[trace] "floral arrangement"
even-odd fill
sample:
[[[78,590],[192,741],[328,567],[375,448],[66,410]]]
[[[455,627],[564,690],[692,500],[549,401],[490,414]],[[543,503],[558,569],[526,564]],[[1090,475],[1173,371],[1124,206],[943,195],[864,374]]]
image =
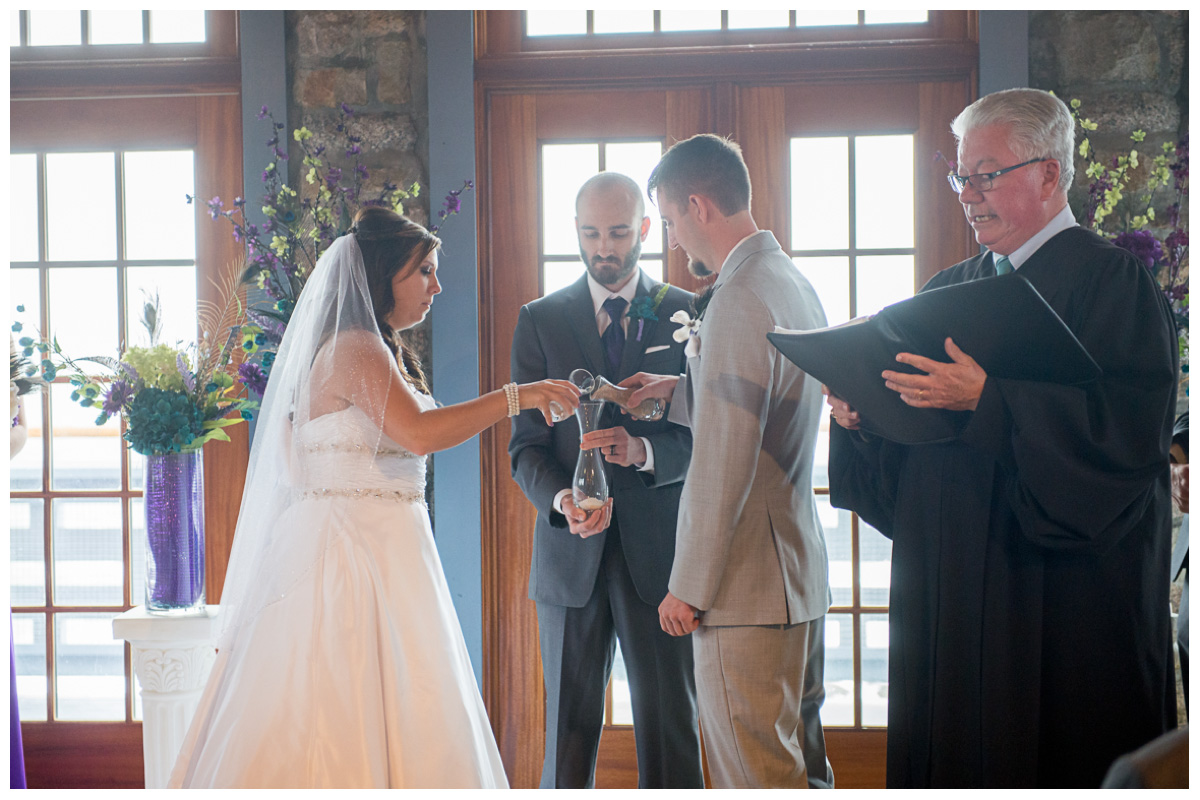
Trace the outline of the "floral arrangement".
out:
[[[1178,333],[1181,363],[1186,374],[1189,351],[1188,239],[1185,200],[1188,193],[1188,141],[1186,136],[1177,143],[1164,142],[1161,153],[1149,158],[1139,153],[1136,146],[1145,140],[1145,132],[1136,129],[1130,137],[1135,145],[1128,152],[1101,159],[1092,145],[1090,134],[1098,129],[1098,124],[1080,115],[1081,102],[1075,98],[1068,103],[1072,114],[1083,133],[1077,150],[1083,161],[1083,172],[1090,179],[1087,201],[1079,222],[1135,255],[1155,277],[1171,307]],[[1144,188],[1132,192],[1130,186],[1142,165],[1147,167]]]
[[[362,137],[355,132],[353,108],[342,103],[336,130],[340,137],[337,143],[318,143],[306,126],[293,130],[293,138],[302,155],[305,186],[298,190],[287,183],[288,152],[280,145],[284,127],[264,105],[257,118],[270,122],[271,135],[266,143],[272,155],[261,176],[264,192],[261,209],[266,219],[261,225],[249,223],[245,215],[246,201],[238,196],[227,209],[219,196],[206,203],[211,219],[225,218],[232,224],[235,239],[245,244],[248,256],[241,282],[262,290],[266,297],[245,310],[249,321],[241,327],[241,345],[245,359],[239,368],[239,377],[256,395],[263,395],[275,354],[303,286],[322,253],[349,229],[356,209],[366,206],[384,206],[404,214],[404,203],[419,196],[422,187],[416,182],[404,188],[386,180],[378,194],[365,195],[365,185],[371,174],[362,162]],[[461,211],[461,194],[474,186],[468,179],[462,188],[448,193],[438,214],[439,222]],[[436,233],[439,226],[429,228]]]
[[[224,304],[200,303],[200,324],[204,334],[197,345],[182,347],[158,343],[160,306],[157,296],[145,302],[140,320],[150,335],[150,346],[128,346],[117,358],[95,356],[73,359],[64,353],[56,339],[41,342],[25,336],[18,341],[26,358],[38,351],[41,365],[25,367],[26,378],[52,382],[59,371],[70,370],[71,400],[100,412],[95,424],[102,425],[118,414],[126,419],[124,438],[133,450],[146,456],[198,451],[208,441],[230,441],[223,428],[251,419],[259,403],[243,396],[233,377],[231,363],[244,312],[237,295],[238,274],[232,274],[227,281]],[[97,364],[108,370],[108,375],[98,376],[83,364]]]
[[[10,338],[10,407],[11,427],[16,428],[20,422],[18,406],[18,398],[44,388],[48,383],[39,373],[38,369],[29,359],[37,348],[24,346],[26,338],[22,337],[23,352],[18,354]],[[23,329],[20,322],[13,324],[12,331],[19,332]],[[53,376],[53,363],[46,360],[51,376]],[[24,312],[24,306],[18,304],[17,311]],[[29,338],[30,345],[35,344]]]
[[[630,305],[627,316],[630,320],[637,320],[638,326],[636,341],[640,342],[642,338],[644,327],[646,320],[657,321],[656,311],[668,292],[671,284],[667,283],[661,285],[653,297],[647,295],[634,298]]]

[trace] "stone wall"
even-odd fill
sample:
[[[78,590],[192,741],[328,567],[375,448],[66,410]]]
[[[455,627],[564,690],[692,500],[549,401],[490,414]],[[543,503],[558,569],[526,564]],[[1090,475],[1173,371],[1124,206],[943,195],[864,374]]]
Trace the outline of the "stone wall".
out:
[[[1030,13],[1029,78],[1032,87],[1051,90],[1066,101],[1077,99],[1082,102],[1080,113],[1100,126],[1091,136],[1093,146],[1101,153],[1129,152],[1131,132],[1140,129],[1147,134],[1145,142],[1136,148],[1142,153],[1158,155],[1164,142],[1177,140],[1188,131],[1188,11],[1038,11]],[[1076,201],[1086,196],[1087,177],[1077,174],[1071,205],[1078,208]]]
[[[377,194],[386,180],[405,188],[415,182],[428,187],[428,108],[423,11],[286,11],[286,43],[289,86],[288,128],[307,127],[321,143],[341,141],[336,129],[343,103],[354,109],[354,132],[362,138],[362,163],[370,173],[362,196]],[[422,357],[427,371],[432,367],[429,318],[408,336]],[[405,204],[405,215],[428,226],[430,199],[424,194]],[[291,186],[304,186],[300,154],[289,135]]]

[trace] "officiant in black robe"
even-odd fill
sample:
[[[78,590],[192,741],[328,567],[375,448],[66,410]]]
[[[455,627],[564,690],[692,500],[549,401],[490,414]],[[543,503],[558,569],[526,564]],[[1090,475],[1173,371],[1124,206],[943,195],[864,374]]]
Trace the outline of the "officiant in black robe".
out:
[[[1073,121],[1062,102],[1045,92],[1025,89],[987,95],[960,114],[952,126],[960,144],[953,184],[984,253],[937,274],[924,289],[970,281],[1015,268],[1034,285],[1104,371],[1098,381],[1078,386],[992,378],[950,341],[944,364],[904,353],[898,357],[921,372],[884,372],[881,378],[912,407],[971,412],[962,435],[950,443],[901,446],[858,431],[861,418],[843,399],[831,397],[830,493],[833,506],[852,510],[892,540],[887,780],[889,787],[1098,787],[1112,762],[1176,725],[1168,596],[1171,506],[1168,465],[1178,366],[1175,330],[1167,305],[1150,273],[1131,255],[1076,225],[1065,196],[1073,176]]]

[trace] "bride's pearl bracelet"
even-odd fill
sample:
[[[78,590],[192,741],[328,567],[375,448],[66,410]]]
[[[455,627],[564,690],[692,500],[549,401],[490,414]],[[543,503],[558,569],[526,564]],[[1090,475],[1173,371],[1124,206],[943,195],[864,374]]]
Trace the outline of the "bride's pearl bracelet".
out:
[[[503,386],[507,401],[507,415],[512,418],[520,413],[520,406],[518,385],[514,382],[510,382]]]

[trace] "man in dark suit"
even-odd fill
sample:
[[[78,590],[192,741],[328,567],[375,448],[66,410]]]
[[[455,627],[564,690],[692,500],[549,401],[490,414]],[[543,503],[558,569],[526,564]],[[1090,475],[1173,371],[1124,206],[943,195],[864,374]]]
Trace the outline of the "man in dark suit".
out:
[[[541,788],[591,788],[604,714],[604,697],[613,661],[615,639],[619,639],[630,683],[640,788],[703,788],[691,643],[688,637],[677,639],[661,631],[656,607],[665,598],[674,555],[676,516],[691,451],[690,430],[662,419],[654,422],[634,421],[611,405],[604,411],[603,452],[608,464],[611,504],[590,514],[573,505],[570,487],[580,448],[579,424],[569,417],[550,428],[529,414],[515,416],[509,448],[514,478],[537,511],[528,595],[536,602],[546,699],[546,738]],[[573,284],[521,308],[512,346],[512,380],[522,383],[548,377],[565,378],[579,367],[615,382],[639,371],[681,373],[684,367],[683,343],[674,341],[669,316],[689,306],[690,293],[653,281],[637,267],[640,250],[650,226],[639,186],[626,176],[604,172],[590,178],[580,190],[576,202],[576,223],[586,274]]]

